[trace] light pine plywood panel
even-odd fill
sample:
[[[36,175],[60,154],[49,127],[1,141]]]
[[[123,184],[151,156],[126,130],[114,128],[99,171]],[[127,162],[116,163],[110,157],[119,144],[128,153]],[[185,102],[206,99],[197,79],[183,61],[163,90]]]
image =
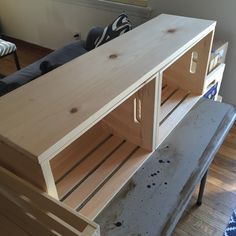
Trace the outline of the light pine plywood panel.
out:
[[[187,50],[214,29],[216,22],[168,15],[161,15],[120,37],[74,60],[30,83],[5,96],[0,99],[1,116],[0,121],[0,131],[2,139],[14,146],[20,147],[22,152],[29,156],[29,153],[41,162],[54,156],[80,136],[141,87],[154,74],[177,59]]]

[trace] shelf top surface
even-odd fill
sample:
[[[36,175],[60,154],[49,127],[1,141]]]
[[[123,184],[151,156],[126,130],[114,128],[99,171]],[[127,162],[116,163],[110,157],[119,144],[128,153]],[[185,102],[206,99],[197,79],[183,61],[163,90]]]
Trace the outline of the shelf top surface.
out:
[[[171,63],[202,38],[214,29],[216,22],[205,20],[162,14],[127,33],[83,55],[31,82],[0,98],[0,137],[2,141],[20,150],[40,162],[50,158],[72,142],[88,129],[96,123],[139,88],[156,73]]]

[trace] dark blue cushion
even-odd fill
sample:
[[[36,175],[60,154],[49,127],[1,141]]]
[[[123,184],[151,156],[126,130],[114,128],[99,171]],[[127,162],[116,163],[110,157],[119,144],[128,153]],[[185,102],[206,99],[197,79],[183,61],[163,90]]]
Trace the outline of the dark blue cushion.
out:
[[[19,87],[39,77],[42,75],[42,71],[40,69],[40,64],[44,61],[49,61],[51,66],[58,65],[62,65],[81,55],[86,53],[87,51],[85,48],[85,42],[83,41],[75,41],[63,47],[58,49],[37,61],[22,69],[0,80],[5,84],[5,89],[4,91],[4,86],[2,84],[2,90],[1,95],[3,95],[18,87]]]

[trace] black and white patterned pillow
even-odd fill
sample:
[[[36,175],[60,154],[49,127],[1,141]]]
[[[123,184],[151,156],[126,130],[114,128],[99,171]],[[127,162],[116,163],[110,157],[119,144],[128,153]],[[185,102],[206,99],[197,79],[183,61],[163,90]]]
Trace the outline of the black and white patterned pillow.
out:
[[[129,20],[127,15],[124,13],[122,13],[114,22],[106,27],[103,31],[102,35],[98,37],[95,41],[95,47],[97,47],[119,36],[131,30],[132,28],[132,26]]]
[[[231,217],[228,225],[223,235],[224,236],[236,236],[236,208],[235,208],[233,213]]]

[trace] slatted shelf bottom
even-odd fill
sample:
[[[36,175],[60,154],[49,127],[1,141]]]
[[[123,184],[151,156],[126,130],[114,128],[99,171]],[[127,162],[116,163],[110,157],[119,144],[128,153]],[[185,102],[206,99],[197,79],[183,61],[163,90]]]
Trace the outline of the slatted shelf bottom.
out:
[[[192,93],[186,90],[182,89],[175,85],[164,84],[162,88],[161,102],[160,113],[160,124],[159,135],[160,143],[164,140],[173,129],[183,118],[188,112],[196,103],[201,97],[201,96]]]
[[[56,184],[59,195],[61,197],[61,201],[80,212],[87,217],[91,219],[97,216],[101,210],[105,207],[114,196],[141,166],[151,153],[121,138],[111,135],[107,139],[93,150],[77,165],[59,181]]]

